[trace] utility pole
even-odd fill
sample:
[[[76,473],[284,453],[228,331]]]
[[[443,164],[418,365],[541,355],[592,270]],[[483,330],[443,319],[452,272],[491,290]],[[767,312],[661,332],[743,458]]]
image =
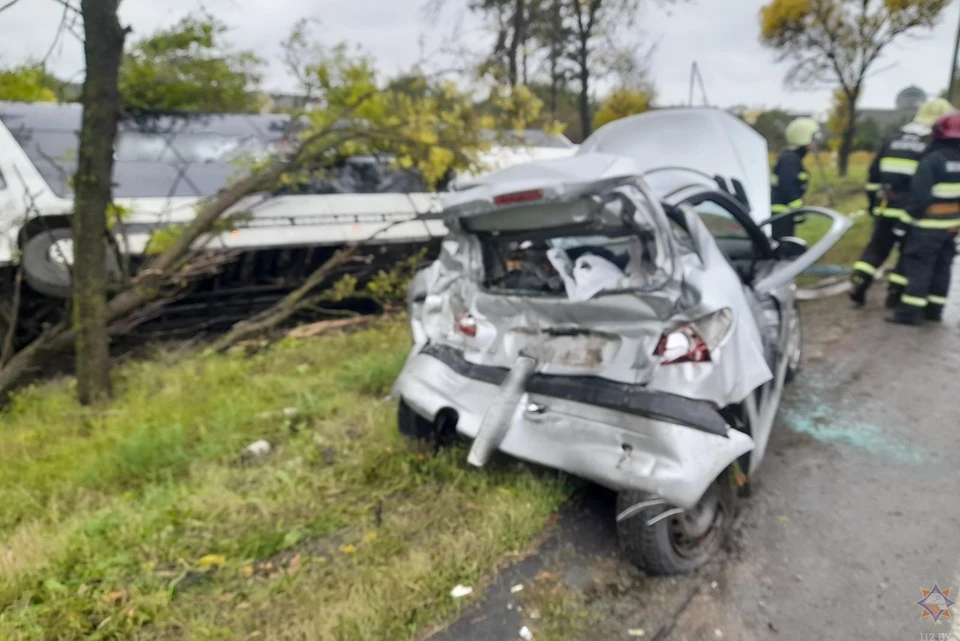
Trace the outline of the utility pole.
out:
[[[957,72],[958,60],[958,54],[960,54],[960,25],[959,23],[952,58],[950,76],[947,87],[947,98],[952,104],[954,100],[956,88],[955,85],[955,80]]]

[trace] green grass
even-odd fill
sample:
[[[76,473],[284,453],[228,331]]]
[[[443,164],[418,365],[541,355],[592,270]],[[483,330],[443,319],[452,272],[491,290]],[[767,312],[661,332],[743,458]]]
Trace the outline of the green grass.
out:
[[[865,153],[859,152],[852,155],[848,175],[841,179],[826,154],[822,160],[823,172],[813,158],[808,158],[806,162],[808,170],[811,174],[811,182],[808,194],[805,200],[807,205],[829,207],[848,215],[866,209],[867,203],[864,188],[871,156]],[[838,265],[849,267],[858,257],[869,240],[872,230],[872,219],[868,216],[860,216],[849,231],[818,263],[824,265]],[[809,217],[808,221],[798,226],[797,234],[812,244],[821,238],[829,226],[825,219],[818,217]],[[832,190],[834,199],[831,206],[829,185]]]
[[[23,389],[0,421],[0,639],[271,639],[368,640],[412,638],[458,612],[448,592],[457,583],[474,584],[532,539],[566,497],[565,481],[555,475],[536,474],[520,463],[476,471],[464,465],[465,451],[455,448],[437,456],[419,451],[397,435],[394,404],[383,400],[409,348],[405,324],[385,321],[371,329],[345,335],[281,343],[255,355],[189,356],[176,363],[171,357],[124,366],[117,376],[117,398],[109,407],[90,411],[75,404],[70,381]],[[243,465],[238,455],[247,444],[263,437],[275,448],[263,462]],[[296,416],[284,415],[284,408],[297,408]]]

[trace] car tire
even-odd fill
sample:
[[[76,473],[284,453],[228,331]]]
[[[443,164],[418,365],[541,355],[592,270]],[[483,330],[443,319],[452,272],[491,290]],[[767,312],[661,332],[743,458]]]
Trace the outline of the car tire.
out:
[[[646,522],[674,507],[667,505],[653,506],[617,523],[617,534],[621,552],[626,559],[649,574],[662,576],[689,573],[702,567],[714,558],[721,549],[732,526],[736,504],[737,492],[726,472],[711,485],[696,509],[705,509],[704,501],[717,508],[712,516],[701,511],[693,515],[679,515],[665,518],[649,526]],[[686,528],[683,519],[690,519],[689,525],[696,521],[698,517],[710,518],[704,535],[697,540],[681,541],[680,532]],[[641,502],[656,498],[650,494],[634,491],[624,491],[617,495],[617,514]],[[705,524],[700,521],[697,530]]]
[[[794,326],[788,335],[786,351],[786,357],[789,359],[785,375],[785,383],[790,383],[794,381],[799,374],[802,368],[803,348],[803,335],[802,318],[798,306],[794,303]]]
[[[69,298],[71,294],[71,276],[70,271],[66,264],[51,260],[50,256],[51,250],[55,243],[73,237],[70,228],[58,228],[41,232],[31,237],[24,245],[22,262],[24,277],[29,286],[37,292],[51,297],[63,299]]]
[[[435,423],[417,414],[406,402],[401,399],[398,406],[398,412],[397,419],[399,431],[402,435],[412,440],[434,443],[438,438],[438,431]]]
[[[72,239],[72,229],[65,227],[59,227],[38,233],[28,239],[23,247],[22,267],[25,280],[30,287],[37,292],[53,298],[70,299],[72,290],[71,272],[66,263],[52,260],[51,251],[54,245],[60,241]],[[108,280],[119,275],[120,267],[114,248],[107,244],[105,251],[105,270]]]

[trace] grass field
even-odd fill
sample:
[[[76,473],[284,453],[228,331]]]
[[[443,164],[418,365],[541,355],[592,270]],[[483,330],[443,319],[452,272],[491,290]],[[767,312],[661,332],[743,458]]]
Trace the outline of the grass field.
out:
[[[76,406],[69,381],[26,389],[3,415],[0,442],[0,639],[275,639],[362,640],[409,639],[457,612],[449,591],[456,583],[476,584],[507,557],[525,548],[568,494],[560,477],[536,475],[520,463],[478,471],[465,467],[465,452],[456,448],[434,456],[407,444],[396,432],[394,404],[383,400],[409,348],[405,323],[385,321],[373,328],[352,334],[298,342],[288,340],[255,355],[189,356],[177,362],[168,355],[121,368],[116,402],[98,412]],[[263,437],[275,448],[262,462],[244,464],[238,456],[246,445]]]
[[[806,201],[807,205],[830,207],[831,191],[834,199],[831,207],[848,215],[866,209],[867,203],[864,188],[872,155],[864,152],[857,152],[852,155],[848,175],[843,178],[839,177],[829,157],[823,153],[820,166],[813,157],[808,157],[806,161],[807,168],[811,175],[811,182]],[[868,216],[861,216],[856,219],[853,227],[833,249],[819,263],[849,267],[856,260],[869,240],[872,230],[872,219]],[[826,230],[827,224],[821,219],[813,219],[797,228],[797,233],[812,243],[820,238]]]

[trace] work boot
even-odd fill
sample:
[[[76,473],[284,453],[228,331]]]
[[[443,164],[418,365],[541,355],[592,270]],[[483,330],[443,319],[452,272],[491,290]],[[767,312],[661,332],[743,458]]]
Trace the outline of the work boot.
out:
[[[887,322],[904,325],[922,325],[924,314],[924,309],[919,307],[910,306],[901,304],[897,308],[893,315],[886,318]]]
[[[929,304],[925,309],[924,307],[923,316],[924,320],[937,323],[942,322],[943,310],[943,306],[936,304]]]
[[[850,300],[858,307],[865,306],[867,292],[872,282],[872,278],[862,272],[856,271],[851,276],[852,287],[849,293]]]
[[[892,310],[898,307],[904,290],[904,286],[894,285],[890,285],[888,288],[885,304],[885,308]]]

